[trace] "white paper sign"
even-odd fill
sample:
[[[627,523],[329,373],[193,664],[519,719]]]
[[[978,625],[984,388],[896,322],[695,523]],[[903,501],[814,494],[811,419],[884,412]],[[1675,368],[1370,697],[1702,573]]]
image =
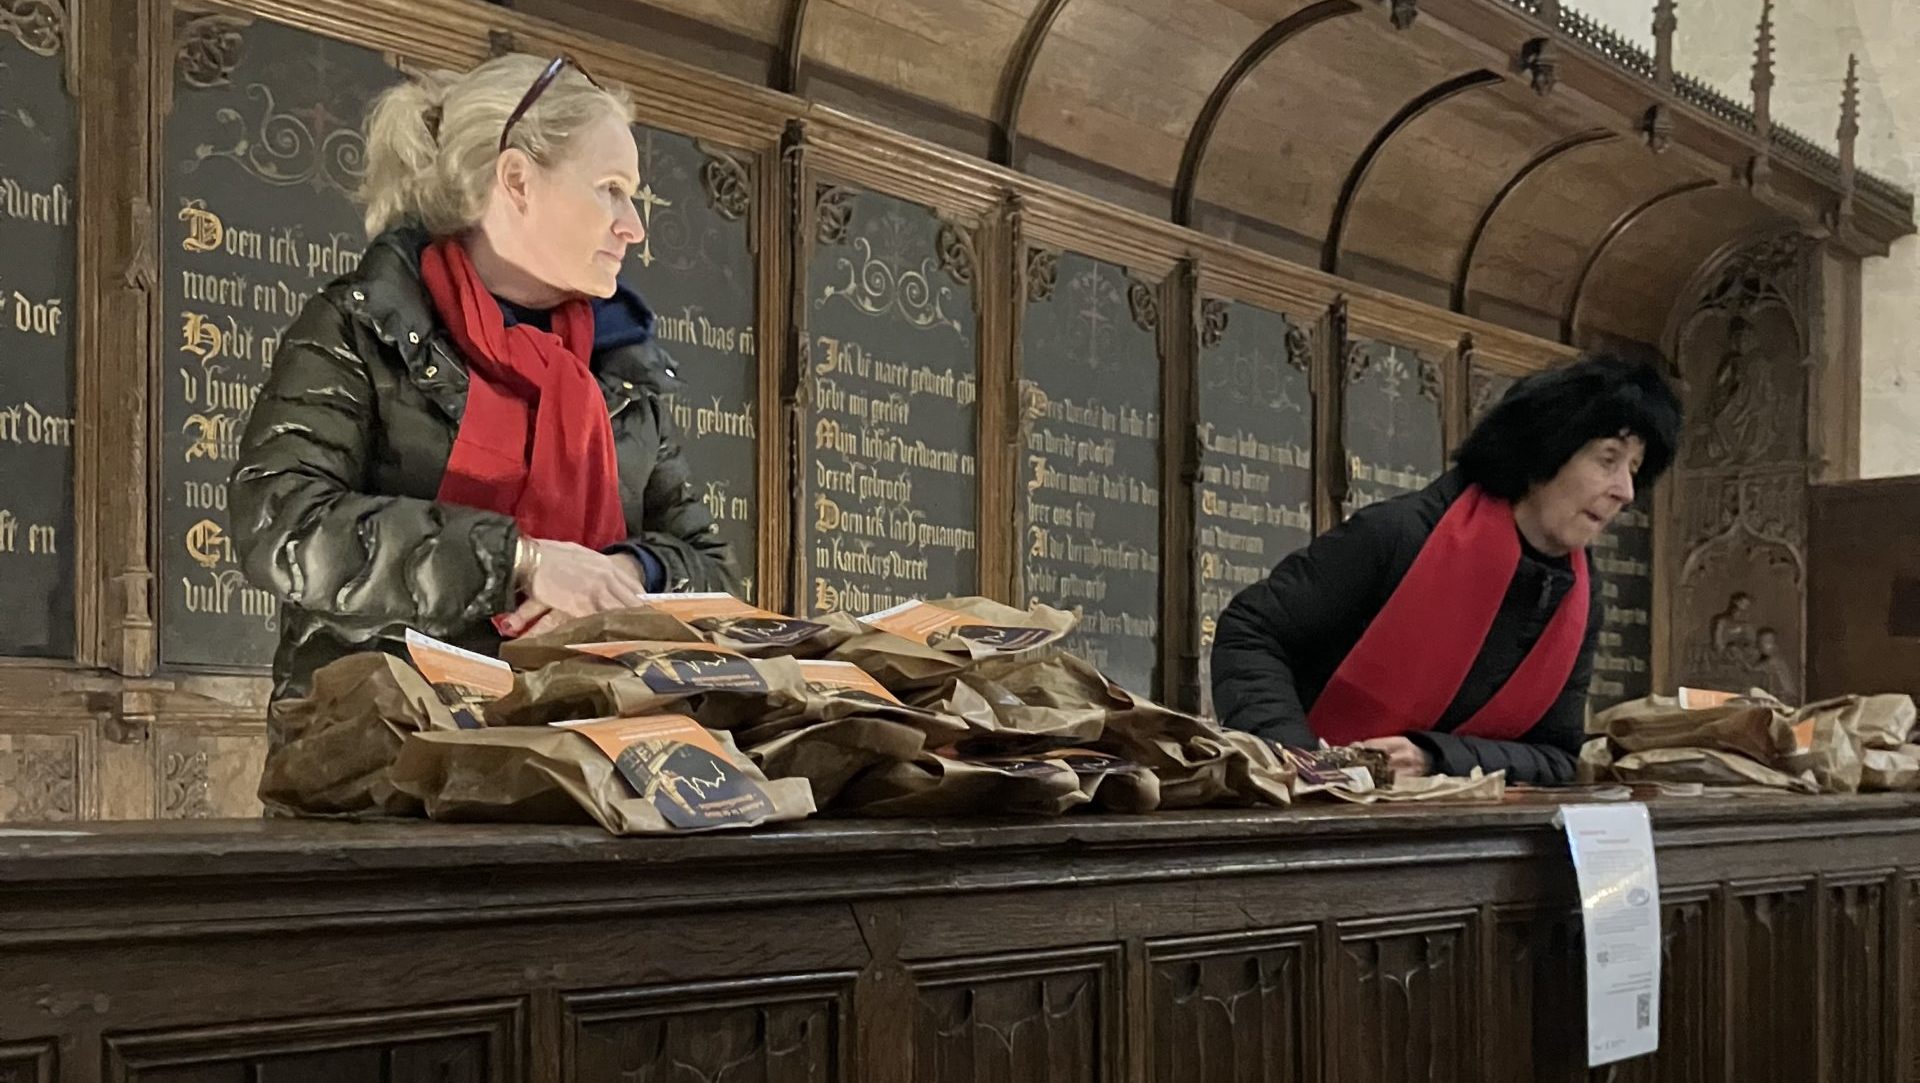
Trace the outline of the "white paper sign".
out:
[[[1581,899],[1585,938],[1590,1066],[1600,1066],[1657,1050],[1660,1012],[1661,958],[1660,903],[1649,818],[1644,803],[1630,803],[1564,806],[1558,815],[1567,835]]]

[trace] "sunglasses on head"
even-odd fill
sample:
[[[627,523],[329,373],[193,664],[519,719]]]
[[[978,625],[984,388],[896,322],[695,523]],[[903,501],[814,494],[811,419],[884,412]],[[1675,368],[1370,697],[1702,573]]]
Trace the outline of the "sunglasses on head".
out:
[[[530,110],[540,97],[559,77],[566,67],[572,66],[597,89],[606,89],[571,55],[562,53],[549,62],[508,117],[499,140],[498,152],[503,153],[507,148],[510,135],[514,127]]]

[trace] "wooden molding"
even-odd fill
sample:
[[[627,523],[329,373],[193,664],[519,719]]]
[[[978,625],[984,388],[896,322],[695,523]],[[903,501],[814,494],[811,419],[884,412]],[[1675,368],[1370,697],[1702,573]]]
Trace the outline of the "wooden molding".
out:
[[[1002,72],[995,94],[993,141],[989,156],[991,161],[1007,167],[1018,167],[1018,125],[1027,87],[1045,40],[1068,0],[1041,0],[1030,14]]]
[[[1500,188],[1479,215],[1463,250],[1451,295],[1451,309],[1457,313],[1465,313],[1470,296],[1470,284],[1474,261],[1481,243],[1502,205],[1527,179],[1563,155],[1583,147],[1620,138],[1617,133],[1603,129],[1593,129],[1558,140],[1539,151],[1519,168]]]
[[[1351,0],[1318,0],[1279,20],[1244,49],[1213,88],[1189,131],[1173,190],[1171,218],[1179,225],[1192,225],[1200,169],[1220,118],[1237,87],[1283,44],[1307,29],[1327,20],[1357,13],[1361,8]]]
[[[1717,187],[1718,183],[1711,180],[1695,180],[1670,188],[1651,196],[1621,214],[1597,240],[1585,258],[1566,306],[1562,320],[1562,342],[1572,344],[1581,303],[1587,285],[1595,268],[1611,246],[1627,229],[1649,212],[1664,203],[1691,193]]]
[[[1334,207],[1323,246],[1321,270],[1338,275],[1341,244],[1351,211],[1359,190],[1382,150],[1400,130],[1419,117],[1454,97],[1472,90],[1500,84],[1505,78],[1496,72],[1483,69],[1456,76],[1433,86],[1405,104],[1377,130],[1349,170]]]

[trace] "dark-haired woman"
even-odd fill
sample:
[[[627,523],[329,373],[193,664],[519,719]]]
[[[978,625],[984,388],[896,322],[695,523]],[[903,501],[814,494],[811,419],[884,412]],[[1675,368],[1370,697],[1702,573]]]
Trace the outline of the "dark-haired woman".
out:
[[[1584,727],[1586,699],[1602,608],[1584,550],[1671,462],[1681,423],[1681,404],[1662,376],[1649,365],[1595,355],[1519,381],[1486,416],[1455,455],[1455,466],[1426,489],[1367,507],[1282,561],[1266,580],[1243,589],[1220,615],[1212,657],[1214,698],[1222,723],[1290,746],[1361,745],[1384,750],[1400,775],[1504,770],[1509,782],[1552,784],[1571,781]]]

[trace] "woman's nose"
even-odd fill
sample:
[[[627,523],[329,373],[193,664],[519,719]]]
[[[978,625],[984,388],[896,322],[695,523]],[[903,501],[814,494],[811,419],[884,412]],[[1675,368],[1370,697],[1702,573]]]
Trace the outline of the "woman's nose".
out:
[[[639,244],[645,239],[646,231],[637,206],[630,201],[623,203],[623,208],[616,218],[614,225],[615,233],[629,244]]]

